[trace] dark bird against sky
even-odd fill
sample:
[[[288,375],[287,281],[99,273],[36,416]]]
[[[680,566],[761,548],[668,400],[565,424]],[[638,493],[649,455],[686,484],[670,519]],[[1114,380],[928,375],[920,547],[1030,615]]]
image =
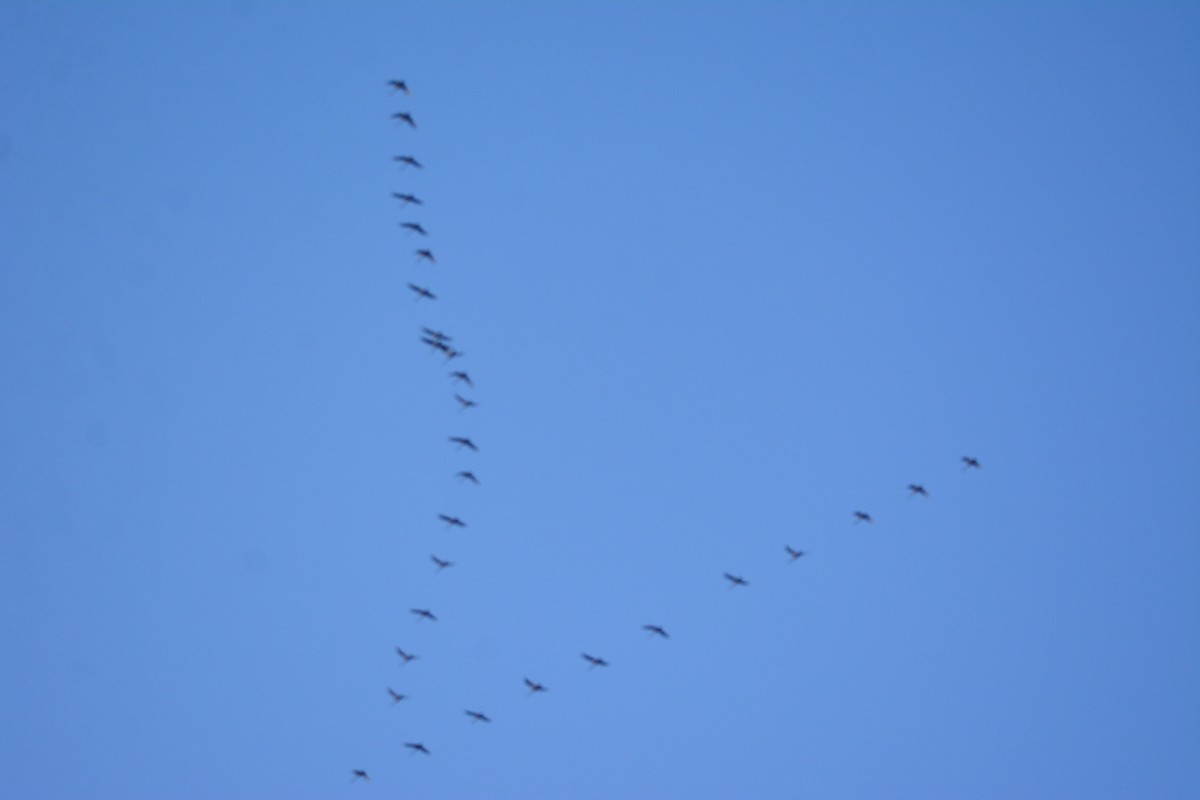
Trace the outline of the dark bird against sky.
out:
[[[473,389],[473,381],[466,372],[460,371],[450,372],[450,376],[455,379],[455,382],[463,382],[472,387]]]
[[[402,660],[402,666],[419,657],[417,655],[407,652],[399,647],[395,647],[396,652]]]
[[[660,626],[647,624],[648,625],[643,625],[643,629],[649,632],[653,635],[657,635],[665,639],[670,638],[668,633]]]
[[[426,755],[430,755],[430,752],[423,743],[405,743],[404,747],[411,749],[414,753],[419,752]]]
[[[394,705],[405,699],[406,699],[406,695],[398,693],[389,687],[387,691],[392,700],[392,705]]]
[[[417,125],[410,113],[404,112],[397,112],[392,115],[392,118],[396,119],[401,122],[408,124],[412,128],[417,128]]]
[[[525,676],[524,682],[529,689],[531,695],[541,692],[547,691],[545,686],[526,677]]]
[[[422,201],[412,194],[392,192],[392,196],[397,199],[402,201],[404,205],[410,204],[423,205]]]
[[[921,484],[909,484],[908,489],[910,493],[909,497],[918,496],[928,497],[929,495],[928,491]]]
[[[467,447],[473,451],[478,451],[478,447],[473,442],[470,438],[464,437],[450,437],[449,440],[453,443],[458,444],[460,449],[463,447]]]
[[[411,91],[404,80],[398,80],[394,79],[388,81],[388,85],[395,91],[400,91],[407,95],[411,95]]]
[[[466,527],[466,523],[457,517],[444,514],[439,514],[438,517],[447,523],[447,527]]]
[[[976,458],[968,456],[963,456],[961,460],[964,464],[964,471],[972,468],[981,469],[981,464]]]
[[[854,514],[855,519],[855,523],[862,522],[873,523],[874,521],[872,517],[868,513],[860,511],[855,511]]]
[[[432,293],[429,289],[410,283],[408,283],[408,288],[418,295],[417,300],[424,298],[428,298],[432,300],[436,300],[436,295]]]
[[[432,621],[437,621],[437,617],[428,609],[415,609],[410,609],[410,612],[416,615],[421,619],[428,619]]]
[[[457,473],[457,477],[461,480],[469,481],[474,484],[479,484],[478,478],[470,471],[461,471]]]
[[[426,230],[418,223],[412,222],[402,222],[399,226],[409,231],[414,232],[424,236],[428,235]]]
[[[404,167],[411,166],[420,169],[424,167],[415,157],[408,155],[398,155],[393,157],[394,161],[401,163]]]
[[[475,711],[467,710],[463,713],[472,718],[473,721],[490,723],[491,719],[486,714]]]
[[[601,667],[605,667],[609,665],[607,661],[603,658],[590,655],[586,653],[582,653],[582,658],[589,662],[589,669],[599,666]]]
[[[748,582],[741,577],[727,573],[723,573],[724,577],[731,582],[731,588],[738,586],[747,586]]]
[[[436,570],[439,572],[446,568],[454,565],[454,562],[442,559],[435,555],[431,555],[431,559],[436,565]]]
[[[794,561],[805,555],[805,551],[797,550],[791,547],[792,546],[785,545],[785,550],[790,557],[791,560]]]

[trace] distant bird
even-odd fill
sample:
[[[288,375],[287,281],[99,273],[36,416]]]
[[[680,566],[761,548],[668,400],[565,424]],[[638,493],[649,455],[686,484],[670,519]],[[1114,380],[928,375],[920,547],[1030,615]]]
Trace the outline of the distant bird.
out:
[[[406,167],[411,166],[420,169],[424,167],[415,157],[408,155],[399,155],[393,157],[393,160],[400,163]]]
[[[478,478],[470,471],[461,471],[457,473],[457,477],[461,480],[465,480],[477,485],[479,484]]]
[[[429,289],[415,285],[411,283],[407,283],[408,287],[409,288],[418,295],[417,299],[427,298],[432,300],[436,300],[436,296]]]
[[[411,91],[404,80],[389,80],[388,85],[395,91],[400,91],[407,95],[411,95]]]
[[[465,356],[464,352],[449,346],[442,348],[447,361],[457,358]]]
[[[426,327],[422,327],[422,331],[428,336],[434,339],[447,342],[452,341],[452,338],[441,332],[436,330],[430,329]]]
[[[589,662],[589,670],[598,666],[605,667],[609,666],[608,662],[602,658],[593,656],[586,653],[581,653],[582,657]]]
[[[428,619],[432,621],[437,621],[437,617],[428,609],[418,609],[414,608],[409,610],[414,614],[423,619]]]
[[[393,702],[392,704],[394,705],[405,699],[406,699],[406,695],[398,693],[389,687],[387,691]]]
[[[446,568],[454,565],[454,562],[449,561],[438,558],[436,555],[431,555],[431,559],[436,565],[437,572],[439,572]]]
[[[478,451],[478,448],[471,439],[464,437],[450,437],[449,441],[458,444],[460,448],[464,446],[474,451]]]
[[[871,516],[867,513],[860,511],[855,511],[854,514],[856,524],[863,521],[870,523],[873,523],[874,521]]]
[[[456,382],[463,382],[465,383],[473,388],[474,385],[472,380],[466,372],[458,371],[450,373],[450,376],[455,379]]]
[[[910,493],[909,497],[920,495],[918,496],[928,497],[929,495],[928,491],[920,484],[909,484],[907,487]]]
[[[357,769],[356,768],[353,772],[352,782],[362,778],[365,781],[370,782],[370,779],[366,771]]]
[[[466,528],[466,523],[456,516],[451,516],[443,514],[439,514],[438,517],[447,523],[447,527],[461,527]]]
[[[785,545],[785,550],[790,557],[792,561],[794,561],[805,555],[805,551],[797,550],[789,546]]]
[[[658,635],[665,639],[670,638],[668,633],[661,627],[657,625],[651,625],[642,625],[643,629],[649,632],[653,635]]]
[[[427,249],[419,249],[415,251],[418,260],[425,259],[432,263],[436,264],[437,260],[431,251]]]
[[[417,125],[411,114],[404,112],[398,112],[392,115],[392,118],[404,123],[415,129]]]
[[[545,686],[529,679],[530,678],[525,677],[524,682],[530,689],[531,695],[541,692],[547,691]]]
[[[421,341],[435,350],[446,351],[450,349],[450,347],[443,340],[430,338],[431,337],[421,337]]]
[[[419,657],[417,655],[407,652],[399,647],[395,647],[396,652],[402,660],[402,666]]]
[[[428,235],[426,230],[418,223],[410,222],[402,222],[399,226],[409,231],[417,233],[424,236]]]
[[[405,743],[404,747],[411,749],[414,753],[419,752],[429,756],[430,752],[423,743]]]
[[[749,583],[741,577],[733,575],[729,573],[723,573],[724,577],[731,582],[731,588],[738,586],[745,586]]]
[[[392,196],[397,199],[402,201],[404,205],[410,204],[423,205],[422,201],[415,196],[411,194],[392,192]]]
[[[964,464],[964,471],[968,470],[972,468],[981,469],[981,464],[975,457],[965,456],[961,459]]]
[[[475,722],[485,722],[490,723],[491,719],[485,714],[476,711],[466,710],[464,713],[472,718]]]
[[[479,404],[475,401],[467,399],[456,393],[454,395],[456,400],[460,403],[463,409],[475,407]]]

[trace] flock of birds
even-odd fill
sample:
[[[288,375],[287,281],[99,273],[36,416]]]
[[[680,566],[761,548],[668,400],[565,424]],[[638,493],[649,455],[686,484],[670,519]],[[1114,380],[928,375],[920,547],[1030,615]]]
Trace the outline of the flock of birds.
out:
[[[443,356],[447,364],[465,355],[452,344],[452,337],[436,329],[421,327],[420,342]],[[468,387],[454,392],[453,397],[463,410],[474,408],[478,404],[458,392],[474,389],[474,382],[465,370],[453,370],[448,373],[456,387]],[[393,192],[392,196],[401,203],[402,209],[424,205],[417,196],[406,192]],[[409,282],[407,286],[416,296],[417,301],[437,299],[437,295],[428,287]],[[468,436],[448,436],[448,441],[460,450],[478,451],[478,447]],[[423,169],[423,164],[413,155],[397,155],[392,158],[404,169]],[[659,624],[646,624],[641,627],[652,638],[670,639],[670,633]],[[415,130],[418,125],[410,112],[395,112],[391,117],[399,124]],[[428,237],[428,231],[417,221],[403,221],[398,224],[408,233]],[[602,657],[584,652],[580,654],[590,669],[609,666],[609,662]],[[547,692],[547,686],[525,675],[523,682],[531,696]],[[448,528],[465,528],[466,524],[460,517],[439,512],[438,517]],[[413,608],[409,611],[420,621],[437,622],[437,617],[429,608]],[[431,751],[422,741],[404,742],[404,747],[413,754],[431,755]],[[474,723],[491,723],[491,717],[479,710],[464,709],[463,713]],[[434,254],[429,248],[418,248],[414,250],[417,262],[438,263]],[[732,588],[748,586],[750,582],[741,576],[726,572],[722,575]],[[408,96],[412,93],[405,80],[391,80],[386,83],[393,91]],[[471,469],[456,472],[457,481],[479,485],[479,479]],[[397,645],[394,649],[403,667],[419,657]],[[907,486],[910,497],[928,498],[930,494],[923,485],[914,483]],[[807,553],[788,544],[783,547],[787,558],[794,563]],[[876,522],[870,513],[856,509],[852,515],[854,524]],[[982,469],[981,463],[973,456],[962,456],[963,471]],[[454,562],[440,558],[436,554],[429,556],[438,572],[453,566]],[[371,778],[365,769],[353,769],[351,780],[369,782]],[[408,697],[388,686],[387,693],[394,706]]]

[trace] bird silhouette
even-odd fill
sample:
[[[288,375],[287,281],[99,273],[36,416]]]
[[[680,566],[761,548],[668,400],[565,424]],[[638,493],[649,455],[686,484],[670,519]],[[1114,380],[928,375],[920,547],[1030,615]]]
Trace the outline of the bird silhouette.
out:
[[[608,662],[602,658],[593,656],[586,653],[582,653],[582,658],[589,662],[589,669],[592,669],[598,666],[605,667],[609,666]]]
[[[397,112],[392,115],[392,118],[404,123],[415,129],[417,125],[410,113],[404,112]]]
[[[429,337],[421,337],[421,341],[435,350],[444,352],[450,350],[450,347],[444,340],[436,339]]]
[[[404,747],[411,749],[414,753],[419,752],[429,756],[430,752],[423,743],[405,743]]]
[[[450,376],[455,379],[455,382],[462,382],[473,388],[474,385],[472,380],[466,372],[460,371],[450,372]]]
[[[395,647],[396,652],[402,660],[402,666],[419,657],[417,655],[407,652],[399,647]]]
[[[454,562],[449,561],[438,558],[436,555],[431,555],[431,559],[436,565],[436,570],[439,572],[446,568],[454,565]]]
[[[392,705],[394,705],[405,699],[406,699],[406,695],[398,693],[389,687],[387,691],[389,695],[392,699]]]
[[[426,230],[418,223],[410,222],[402,222],[399,226],[409,231],[417,233],[424,236],[428,235]]]
[[[491,719],[485,714],[476,711],[466,710],[464,713],[473,719],[473,721],[490,723]]]
[[[459,527],[466,528],[466,523],[456,516],[451,516],[443,514],[439,514],[438,517],[447,523],[447,527]]]
[[[400,91],[407,95],[411,95],[411,91],[404,80],[390,80],[386,83],[395,91]]]
[[[527,677],[524,677],[524,682],[529,689],[531,695],[541,692],[546,692],[547,688],[541,684],[531,680]]]
[[[457,477],[461,480],[465,480],[477,485],[479,484],[478,478],[470,471],[461,471],[457,473]]]
[[[465,446],[473,451],[478,451],[478,448],[471,439],[464,437],[450,437],[449,441],[458,444],[460,448]]]
[[[427,260],[431,263],[436,264],[437,262],[436,258],[430,250],[426,249],[419,249],[415,251],[418,261],[423,260],[421,259]]]
[[[981,469],[981,464],[976,458],[968,456],[963,456],[961,460],[964,464],[964,471],[968,470],[972,468]]]
[[[475,401],[467,399],[456,393],[454,395],[455,399],[459,402],[464,410],[470,408],[475,407],[479,404]]]
[[[417,299],[418,301],[423,298],[427,298],[435,301],[437,296],[428,289],[408,282],[408,288],[418,295]]]
[[[365,781],[370,782],[370,778],[366,771],[357,769],[353,770],[352,782],[361,779]]]
[[[657,625],[651,625],[647,624],[642,626],[644,630],[648,631],[653,635],[657,635],[665,639],[670,638],[668,633],[661,627]]]
[[[856,524],[864,521],[868,523],[873,523],[874,521],[872,517],[867,513],[860,511],[855,511],[854,514]]]
[[[423,166],[415,157],[408,155],[398,155],[393,157],[393,160],[400,163],[405,167],[410,166],[419,169],[423,168]]]
[[[443,352],[446,357],[447,362],[453,359],[465,356],[464,352],[448,346],[442,348]]]
[[[405,193],[392,192],[393,197],[401,201],[403,205],[411,204],[418,205],[423,205],[423,202],[414,195]]]
[[[792,546],[785,545],[785,550],[790,557],[792,561],[794,561],[805,555],[805,551],[797,550],[791,547]]]
[[[909,497],[918,496],[928,497],[929,495],[928,491],[921,484],[908,484]]]
[[[437,617],[428,609],[418,609],[414,608],[409,611],[422,619],[428,619],[432,621],[437,621]]]
[[[422,327],[422,331],[431,338],[447,342],[452,341],[452,337],[449,336],[440,331],[427,328],[428,327]]]
[[[741,577],[733,575],[729,573],[723,573],[724,577],[731,582],[731,588],[739,586],[747,586],[748,582]]]

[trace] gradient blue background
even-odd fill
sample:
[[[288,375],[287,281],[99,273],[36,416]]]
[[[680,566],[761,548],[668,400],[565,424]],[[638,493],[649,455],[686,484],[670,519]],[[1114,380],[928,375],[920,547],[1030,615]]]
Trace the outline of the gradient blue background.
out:
[[[357,3],[6,3],[0,12],[0,795],[11,798],[744,798],[1191,798],[1200,796],[1200,13],[1197,3]],[[422,324],[453,334],[481,407],[459,412],[443,362],[416,341]],[[440,264],[417,264],[400,220],[421,221]],[[406,282],[430,285],[439,301],[416,303]],[[426,205],[401,211],[392,190],[415,192]],[[447,436],[471,435],[481,452],[456,453]],[[414,153],[427,168],[401,171],[390,158]],[[436,514],[457,513],[469,527],[447,532]],[[390,94],[386,79],[406,78],[413,97]],[[400,109],[415,114],[416,132],[388,119]],[[744,574],[750,586],[729,590],[721,572]],[[647,638],[643,623],[666,626],[670,641]],[[455,483],[460,468],[476,470],[480,487]],[[906,497],[909,481],[928,486],[930,499]],[[492,725],[471,725],[466,708],[489,713]],[[409,755],[404,741],[424,741],[432,756]],[[589,672],[581,650],[613,663]],[[401,669],[395,645],[422,655]],[[430,553],[458,562],[436,575]],[[550,687],[530,698],[523,675]],[[387,686],[412,696],[390,708]],[[785,543],[810,553],[788,564]]]

